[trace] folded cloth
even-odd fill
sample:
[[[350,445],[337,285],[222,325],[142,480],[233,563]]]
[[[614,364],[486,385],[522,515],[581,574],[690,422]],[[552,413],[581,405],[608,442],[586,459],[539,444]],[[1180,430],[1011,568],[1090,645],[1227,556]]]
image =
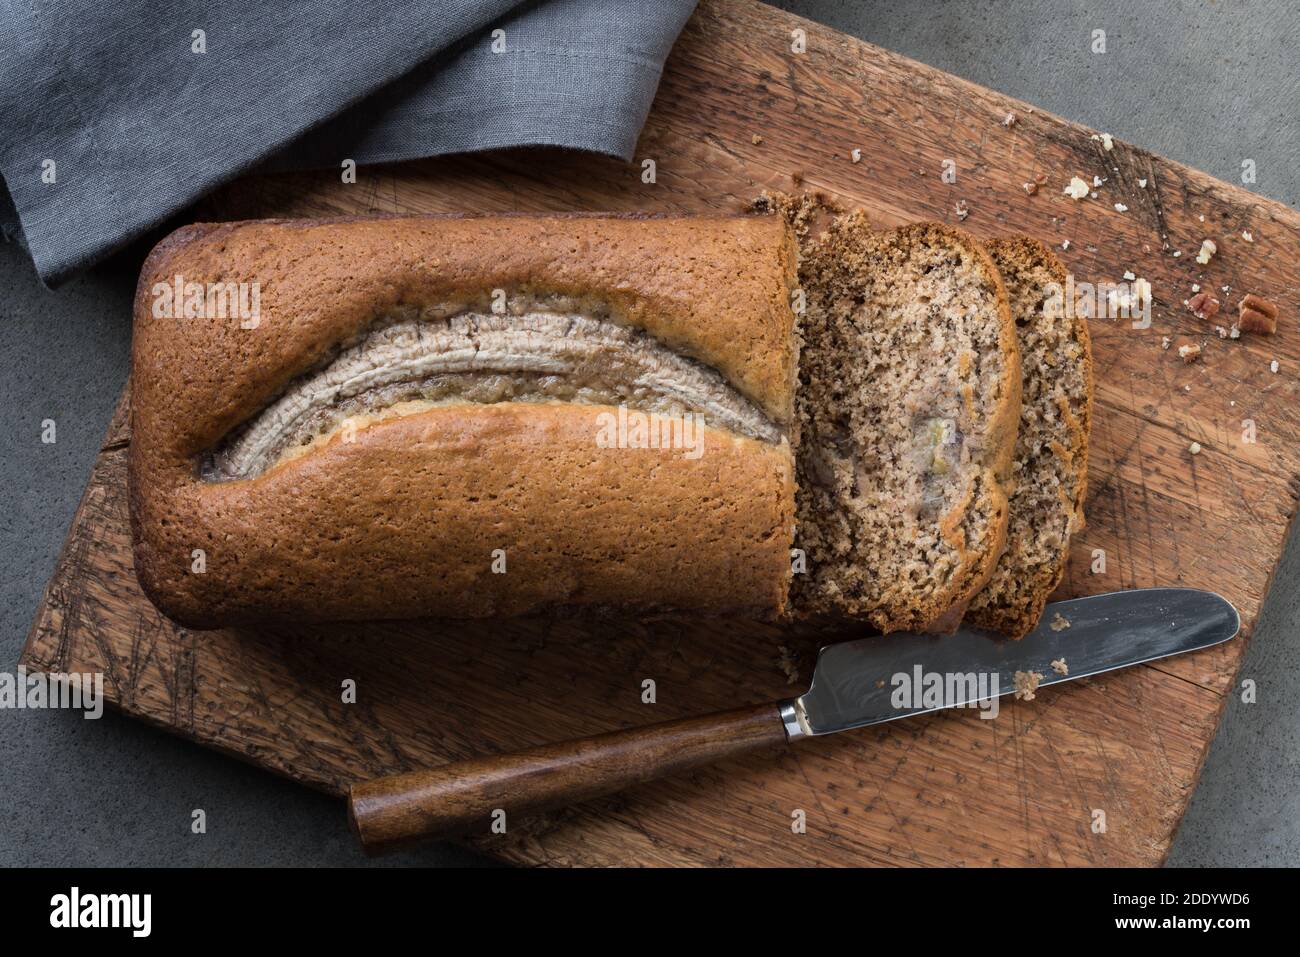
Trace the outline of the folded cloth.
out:
[[[653,5],[614,0],[445,0],[333,3],[328,0],[173,0],[161,5],[151,0],[67,0],[58,4],[0,1],[0,169],[41,280],[52,286],[112,252],[215,187],[269,158],[275,167],[380,162],[499,147],[543,144],[589,150],[630,159],[672,44],[696,0],[663,0]]]

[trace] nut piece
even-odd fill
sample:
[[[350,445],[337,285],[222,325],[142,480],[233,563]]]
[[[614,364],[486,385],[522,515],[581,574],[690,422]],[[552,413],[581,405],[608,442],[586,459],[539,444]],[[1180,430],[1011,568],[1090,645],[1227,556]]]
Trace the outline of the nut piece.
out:
[[[1191,363],[1196,361],[1200,356],[1203,348],[1198,344],[1194,344],[1183,345],[1179,346],[1178,351],[1179,355],[1185,363]]]
[[[1211,258],[1217,251],[1217,246],[1212,239],[1204,239],[1195,260],[1200,264],[1205,265],[1209,263]]]
[[[1242,331],[1263,333],[1271,335],[1276,332],[1278,311],[1276,305],[1267,300],[1249,293],[1238,303],[1239,319],[1237,325]]]
[[[1220,301],[1210,295],[1208,291],[1201,291],[1192,297],[1187,303],[1187,307],[1198,319],[1211,319],[1217,314],[1220,308]]]

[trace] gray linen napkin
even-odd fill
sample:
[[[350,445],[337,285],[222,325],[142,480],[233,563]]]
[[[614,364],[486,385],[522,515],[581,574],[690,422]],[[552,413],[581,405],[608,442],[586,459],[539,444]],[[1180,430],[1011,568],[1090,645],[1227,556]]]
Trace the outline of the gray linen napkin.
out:
[[[656,90],[662,64],[696,0],[665,0],[651,5],[624,0],[429,0],[408,3],[222,0],[69,0],[48,3],[0,0],[0,169],[41,280],[52,286],[105,256],[222,183],[270,157],[275,166],[381,162],[500,147],[542,144],[590,150],[629,159]]]

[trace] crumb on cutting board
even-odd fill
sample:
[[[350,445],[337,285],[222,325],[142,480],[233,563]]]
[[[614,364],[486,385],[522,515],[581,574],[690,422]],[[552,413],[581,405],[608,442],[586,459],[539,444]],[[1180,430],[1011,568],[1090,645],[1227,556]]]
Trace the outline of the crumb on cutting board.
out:
[[[1065,676],[1069,674],[1068,666],[1065,658],[1062,657],[1051,661],[1050,665],[1053,670],[1059,674]]]
[[[778,665],[786,676],[787,684],[795,684],[798,680],[799,676],[796,659],[790,649],[783,645],[778,645],[779,656]]]
[[[1058,612],[1056,612],[1050,624],[1051,631],[1059,632],[1068,629],[1071,623]]]

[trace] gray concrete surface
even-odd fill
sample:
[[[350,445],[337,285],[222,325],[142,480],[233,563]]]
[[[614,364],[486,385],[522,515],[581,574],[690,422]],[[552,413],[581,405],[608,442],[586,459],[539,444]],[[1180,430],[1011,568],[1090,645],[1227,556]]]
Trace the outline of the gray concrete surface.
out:
[[[1296,205],[1300,200],[1299,84],[1293,52],[1300,44],[1300,19],[1292,0],[1124,2],[844,2],[787,2],[777,5],[1089,124],[1235,182],[1243,156],[1257,160],[1259,193]],[[324,797],[114,714],[92,722],[67,713],[0,711],[0,865],[359,864],[338,805]],[[0,244],[0,409],[0,670],[11,671],[76,505],[127,370],[129,298],[142,250],[135,249],[55,293],[45,291],[20,251]],[[1300,551],[1292,540],[1241,674],[1259,682],[1258,704],[1232,702],[1170,859],[1172,865],[1300,864],[1300,599]],[[389,864],[475,864],[472,854],[437,846],[381,862]],[[1107,30],[1108,54],[1089,54],[1087,39],[1094,27]],[[189,834],[190,811],[199,806],[208,813],[208,834]],[[58,423],[58,443],[40,444],[40,423],[50,417]]]

